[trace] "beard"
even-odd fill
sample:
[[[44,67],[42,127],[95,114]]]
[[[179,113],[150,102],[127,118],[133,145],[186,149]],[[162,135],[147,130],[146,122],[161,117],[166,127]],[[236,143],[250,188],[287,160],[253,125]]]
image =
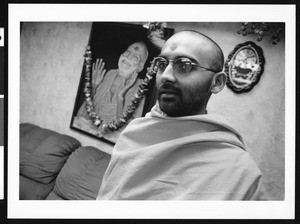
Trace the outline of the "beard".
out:
[[[181,89],[181,88],[173,86],[173,84],[169,83],[161,83],[158,87],[158,98],[157,98],[161,111],[167,114],[168,116],[173,117],[187,116],[199,114],[201,110],[205,109],[208,100],[209,94],[209,85],[198,86],[191,86],[188,88]]]

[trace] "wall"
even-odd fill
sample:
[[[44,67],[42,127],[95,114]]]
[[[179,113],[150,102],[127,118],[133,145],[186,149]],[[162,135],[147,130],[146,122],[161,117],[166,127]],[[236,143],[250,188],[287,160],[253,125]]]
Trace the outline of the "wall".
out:
[[[250,40],[255,42],[263,48],[266,61],[265,70],[260,81],[250,93],[236,94],[226,87],[221,93],[213,96],[208,106],[208,113],[220,113],[228,119],[240,132],[244,138],[248,151],[257,163],[264,175],[263,184],[264,198],[272,200],[284,200],[284,155],[285,151],[284,144],[285,84],[285,70],[284,39],[277,45],[273,45],[267,40],[258,43],[253,36],[243,36],[235,33],[242,23],[168,23],[168,27],[174,28],[176,32],[183,29],[195,29],[213,38],[223,48],[225,59],[236,45]],[[89,37],[91,23],[24,23],[21,35],[21,57],[20,122],[29,122],[73,136],[81,141],[83,145],[91,145],[110,153],[111,147],[104,143],[82,135],[69,128],[72,113],[83,63],[83,53]]]
[[[29,122],[75,137],[84,145],[92,145],[106,152],[111,152],[111,146],[107,144],[85,136],[69,128],[83,64],[84,60],[83,55],[88,41],[92,23],[50,23],[24,23],[22,27],[21,37],[20,86],[20,122]]]

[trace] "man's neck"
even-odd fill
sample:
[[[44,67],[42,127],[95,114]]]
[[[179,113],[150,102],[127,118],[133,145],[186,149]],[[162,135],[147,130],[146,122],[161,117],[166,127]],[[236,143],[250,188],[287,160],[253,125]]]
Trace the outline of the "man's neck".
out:
[[[207,109],[205,108],[203,109],[201,109],[200,112],[191,114],[190,115],[186,115],[184,116],[189,116],[202,115],[207,114]],[[168,114],[167,114],[161,110],[158,104],[156,104],[156,110],[161,114],[165,116],[168,116]],[[181,117],[183,116],[179,116],[177,117]]]

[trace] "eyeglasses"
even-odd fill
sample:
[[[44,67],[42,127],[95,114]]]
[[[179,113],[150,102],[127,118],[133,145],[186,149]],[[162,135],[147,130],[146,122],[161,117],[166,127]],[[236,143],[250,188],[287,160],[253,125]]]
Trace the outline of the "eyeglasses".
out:
[[[168,60],[162,57],[158,57],[154,58],[152,63],[154,64],[154,71],[158,73],[163,73],[170,62],[174,63],[173,64],[173,69],[178,73],[182,75],[186,75],[190,73],[192,69],[193,66],[196,66],[208,71],[214,72],[215,73],[220,72],[215,70],[207,68],[193,62],[188,58],[180,58],[173,60]]]

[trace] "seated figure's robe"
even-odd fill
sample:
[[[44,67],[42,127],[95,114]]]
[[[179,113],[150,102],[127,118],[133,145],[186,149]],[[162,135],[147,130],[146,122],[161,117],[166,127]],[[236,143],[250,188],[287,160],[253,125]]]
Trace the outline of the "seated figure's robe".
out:
[[[261,172],[245,148],[242,138],[237,131],[230,126],[228,122],[217,116],[207,114],[174,118],[163,115],[156,104],[145,117],[133,120],[121,134],[113,150],[111,160],[103,179],[97,199],[102,200],[255,200],[258,194],[261,182]]]
[[[109,122],[117,118],[117,101],[118,93],[122,90],[123,86],[117,84],[116,89],[113,90],[111,89],[118,75],[118,70],[114,69],[107,72],[103,80],[97,88],[93,95],[93,99],[94,109],[96,113],[100,115],[101,119],[106,122]],[[137,92],[139,84],[141,83],[141,80],[137,80],[135,84],[126,92],[124,99],[124,110],[126,110],[132,99],[135,93]],[[84,102],[81,106],[77,113],[77,116],[82,116],[88,118],[88,116],[85,107],[87,102]],[[141,116],[143,105],[142,101],[135,114],[135,116]]]
[[[117,119],[117,103],[118,93],[125,87],[120,83],[116,81],[118,77],[118,70],[114,69],[107,72],[104,78],[100,84],[96,89],[93,95],[93,99],[94,111],[100,116],[104,123],[107,123]],[[74,126],[80,129],[88,132],[97,136],[102,137],[103,135],[100,130],[96,127],[90,119],[87,113],[86,108],[86,101],[84,101],[78,111],[73,123]],[[141,79],[137,79],[133,85],[126,93],[124,97],[124,105],[123,112],[125,112],[130,104],[135,94],[138,90],[139,86],[142,81]],[[115,143],[121,132],[125,127],[124,125],[123,127],[113,132],[106,133],[105,138]],[[134,113],[132,118],[128,120],[128,123],[134,118],[142,115],[145,98],[143,98]]]

